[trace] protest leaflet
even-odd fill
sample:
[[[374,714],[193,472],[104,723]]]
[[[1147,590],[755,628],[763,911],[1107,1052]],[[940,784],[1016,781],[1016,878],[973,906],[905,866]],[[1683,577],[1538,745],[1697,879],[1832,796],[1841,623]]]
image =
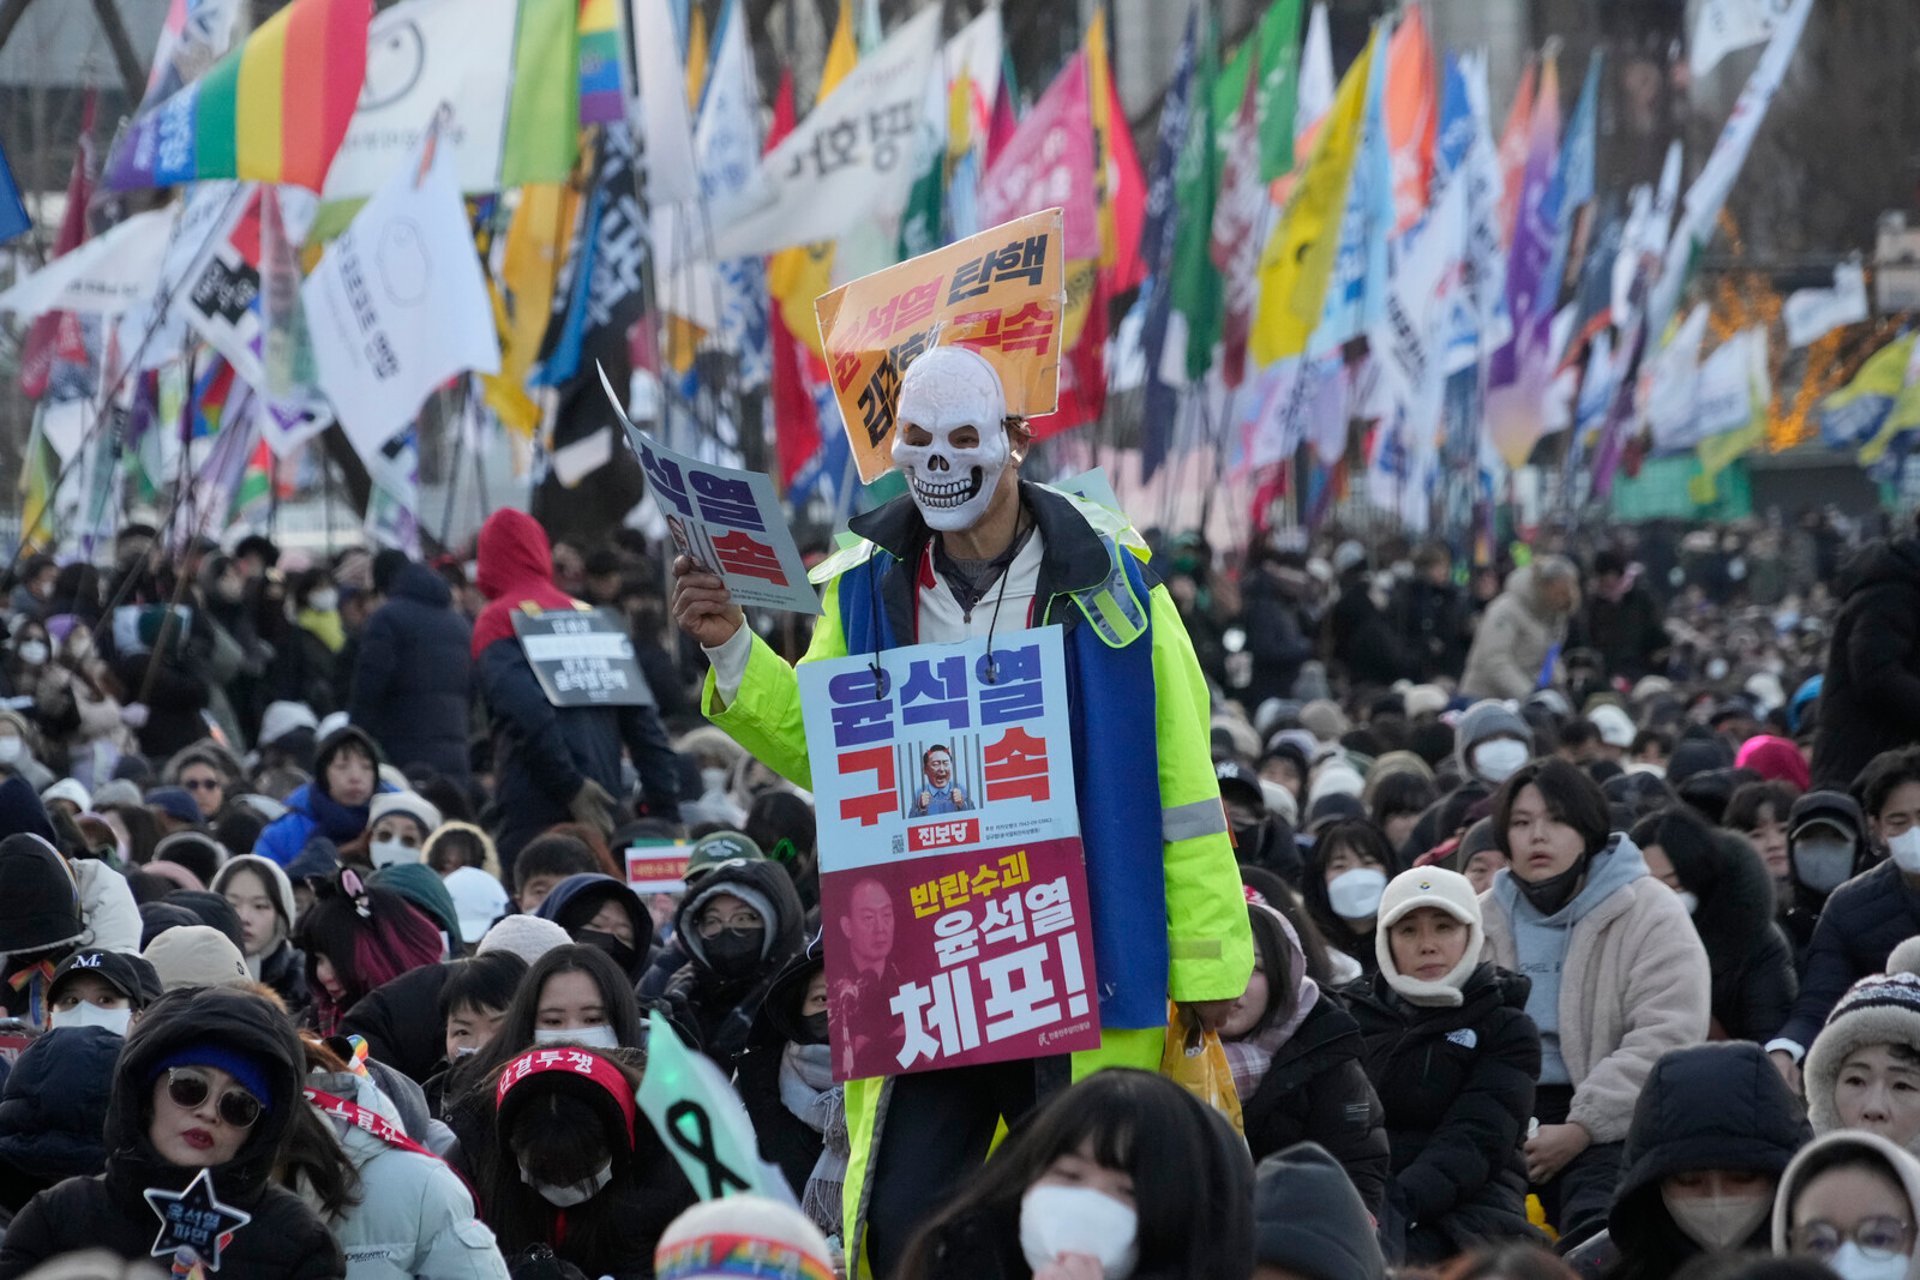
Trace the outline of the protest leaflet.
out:
[[[975,350],[997,369],[1005,389],[1008,414],[1031,417],[1052,413],[1057,406],[1063,319],[1066,309],[1063,213],[1053,208],[1015,220],[851,282],[820,297],[815,306],[835,394],[862,482],[871,483],[891,468],[891,442],[901,376],[913,359],[933,345],[960,344]]]
[[[652,498],[662,514],[677,551],[722,577],[737,604],[812,614],[820,613],[819,600],[785,519],[771,478],[764,474],[704,462],[665,447],[641,432],[626,415],[624,404],[600,369],[601,386],[618,414],[646,474]]]
[[[619,621],[600,610],[582,609],[512,613],[515,633],[548,703],[556,707],[654,705],[656,700],[637,662],[629,635]]]
[[[987,641],[919,645],[800,665],[798,675],[817,811],[833,1073],[841,1080],[1093,1049],[1100,1039],[1088,895],[1076,805],[1061,628],[1050,626]]]

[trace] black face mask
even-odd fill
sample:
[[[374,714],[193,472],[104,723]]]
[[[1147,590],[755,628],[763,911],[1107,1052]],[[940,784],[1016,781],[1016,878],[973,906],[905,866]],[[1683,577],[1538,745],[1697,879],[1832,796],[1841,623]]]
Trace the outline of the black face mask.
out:
[[[742,976],[752,971],[761,961],[765,930],[763,926],[744,930],[724,929],[714,937],[702,937],[701,944],[709,966],[716,975],[729,978]]]
[[[604,952],[614,959],[624,973],[632,971],[638,958],[635,948],[619,940],[616,936],[599,931],[582,929],[575,934],[574,941],[579,944],[594,947]]]
[[[1236,860],[1242,864],[1263,862],[1270,825],[1265,819],[1248,824],[1237,824],[1232,828],[1235,845]]]
[[[829,1039],[828,1014],[824,1010],[818,1013],[805,1016],[802,1021],[807,1043],[814,1044],[826,1044]]]
[[[1530,882],[1515,876],[1514,880],[1519,891],[1542,916],[1553,916],[1570,903],[1582,886],[1582,880],[1588,868],[1589,858],[1583,854],[1568,870],[1540,881]]]

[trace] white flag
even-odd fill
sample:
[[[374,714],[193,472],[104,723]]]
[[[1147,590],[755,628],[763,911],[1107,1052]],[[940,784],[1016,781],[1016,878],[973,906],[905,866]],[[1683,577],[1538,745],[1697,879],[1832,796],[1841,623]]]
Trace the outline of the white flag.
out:
[[[1753,416],[1755,387],[1766,385],[1766,329],[1757,325],[1733,335],[1701,363],[1692,419],[1683,435],[1659,442],[1664,446],[1692,446],[1712,436],[1749,425]]]
[[[1704,166],[1687,191],[1682,212],[1648,305],[1648,323],[1651,332],[1661,332],[1674,312],[1696,254],[1711,239],[1720,212],[1749,153],[1760,126],[1794,56],[1814,0],[1793,0],[1792,8],[1779,20],[1766,50],[1741,93]]]
[[[1327,7],[1324,0],[1319,0],[1311,10],[1304,38],[1296,96],[1295,133],[1297,138],[1321,120],[1332,107],[1336,93]]]
[[[1666,347],[1645,364],[1640,399],[1655,445],[1663,449],[1684,447],[1696,406],[1700,373],[1699,354],[1706,332],[1709,310],[1703,303],[1691,312]]]
[[[1770,38],[1789,6],[1788,0],[1702,0],[1697,16],[1689,51],[1690,71],[1695,78],[1708,75],[1727,53],[1763,42]]]
[[[442,128],[442,146],[451,152],[458,187],[467,193],[499,190],[501,160],[512,87],[519,0],[405,0],[375,15],[368,30],[367,75],[345,137],[328,172],[321,198],[327,201],[366,198],[380,190],[416,150],[443,102],[457,105],[457,116]]]
[[[904,206],[917,173],[914,163],[927,83],[942,72],[939,43],[941,6],[924,7],[864,60],[785,139],[761,160],[753,176],[735,196],[710,201],[716,233],[715,256],[721,259],[769,253],[795,245],[836,239],[870,217],[897,215]]]
[[[649,201],[654,204],[695,200],[699,195],[699,183],[693,156],[692,128],[687,105],[687,92],[673,20],[666,0],[629,0],[628,32],[633,42],[635,108],[634,113],[635,136],[643,141],[642,152]]]
[[[112,314],[125,311],[151,296],[158,282],[179,207],[175,205],[132,216],[97,238],[85,242],[17,282],[0,295],[0,310],[26,320],[55,309],[90,314]]]
[[[1798,348],[1810,345],[1834,329],[1865,320],[1870,315],[1863,267],[1858,261],[1839,263],[1834,269],[1832,287],[1796,290],[1783,304],[1782,312],[1790,348]]]
[[[301,290],[322,391],[361,457],[371,463],[390,439],[411,423],[424,399],[448,378],[467,370],[498,373],[500,354],[485,282],[466,219],[451,152],[428,136],[424,158],[418,151],[360,211],[343,234],[330,245]]]

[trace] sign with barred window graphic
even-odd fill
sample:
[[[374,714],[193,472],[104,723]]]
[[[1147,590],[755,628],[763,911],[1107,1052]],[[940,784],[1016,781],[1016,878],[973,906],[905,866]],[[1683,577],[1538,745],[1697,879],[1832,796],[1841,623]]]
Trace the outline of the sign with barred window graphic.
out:
[[[1088,895],[1076,804],[1061,630],[1052,626],[958,644],[918,645],[800,665],[799,679],[818,821],[829,1024],[834,1077],[843,1080],[1097,1048],[1099,1021]]]

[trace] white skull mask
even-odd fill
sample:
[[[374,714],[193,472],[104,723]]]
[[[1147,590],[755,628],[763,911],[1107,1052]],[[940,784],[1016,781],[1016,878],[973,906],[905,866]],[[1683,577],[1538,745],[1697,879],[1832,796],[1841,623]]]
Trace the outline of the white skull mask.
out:
[[[938,532],[969,529],[985,515],[1011,454],[1003,388],[996,370],[979,354],[961,347],[935,347],[914,360],[903,377],[897,412],[898,423],[891,452],[927,525]],[[932,436],[929,443],[917,446],[906,441],[909,424]],[[965,430],[973,439],[965,448],[955,444],[954,435]]]

